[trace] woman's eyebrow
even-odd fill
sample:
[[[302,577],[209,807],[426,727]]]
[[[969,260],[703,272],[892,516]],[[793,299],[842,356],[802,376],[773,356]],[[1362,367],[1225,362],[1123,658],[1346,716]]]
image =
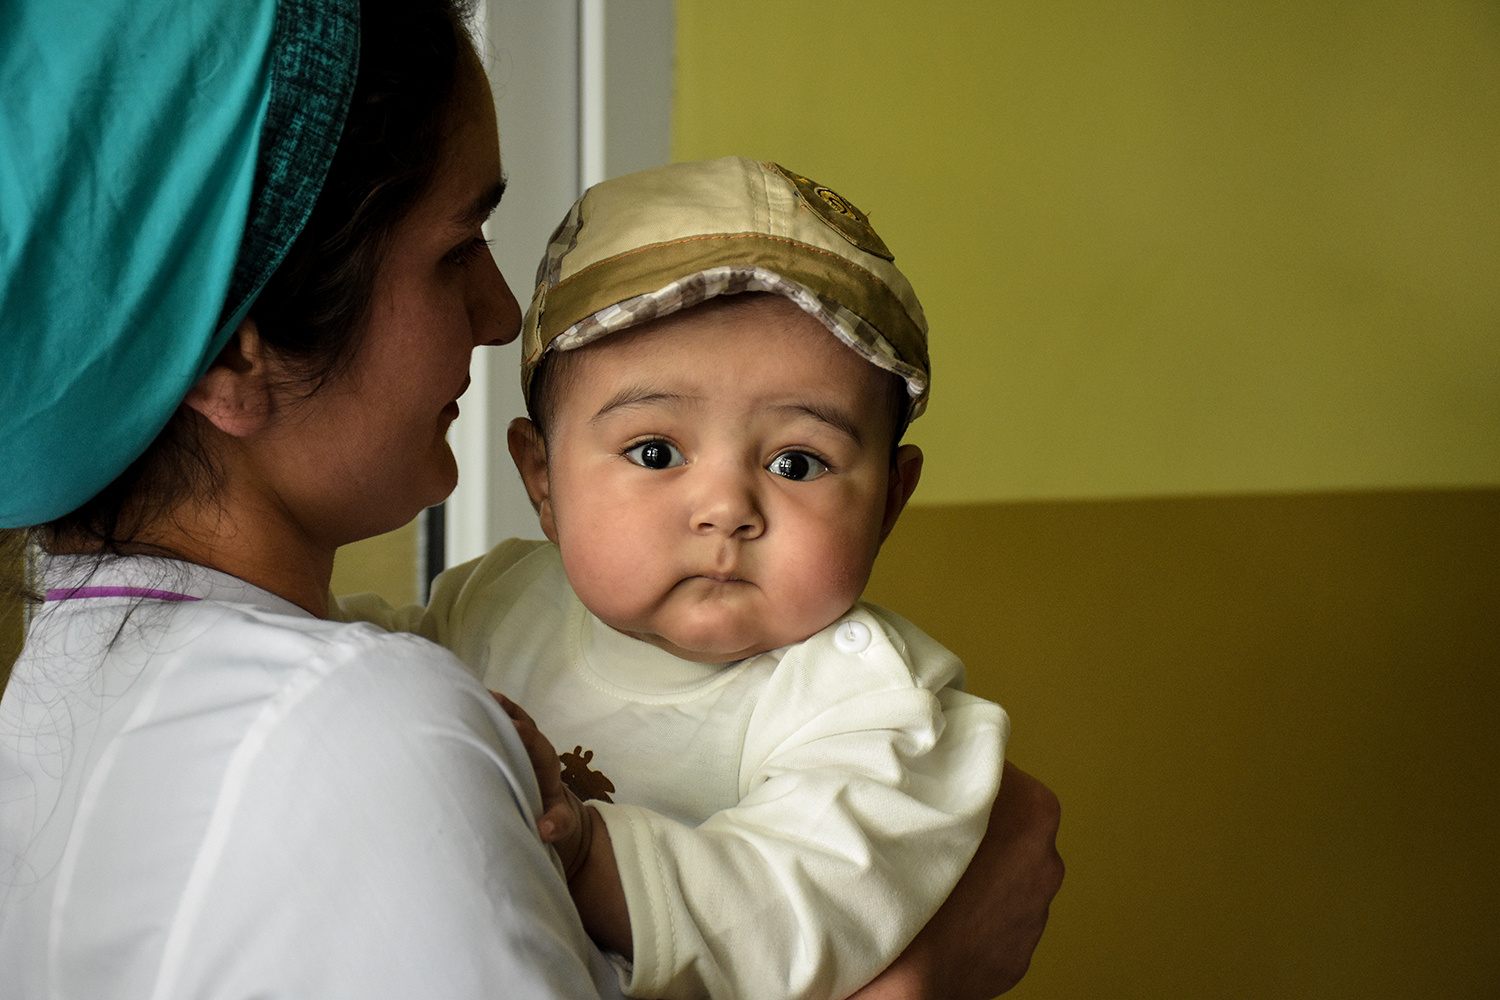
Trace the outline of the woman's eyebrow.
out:
[[[501,180],[486,188],[452,218],[456,228],[464,228],[486,220],[502,200],[509,180],[503,177]]]

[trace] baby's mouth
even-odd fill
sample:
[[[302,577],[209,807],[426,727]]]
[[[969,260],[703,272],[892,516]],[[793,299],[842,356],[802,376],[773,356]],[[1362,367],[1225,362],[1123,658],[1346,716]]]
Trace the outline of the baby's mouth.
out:
[[[734,583],[749,583],[744,577],[735,572],[707,571],[695,575],[692,579],[704,580],[710,582],[723,584]]]

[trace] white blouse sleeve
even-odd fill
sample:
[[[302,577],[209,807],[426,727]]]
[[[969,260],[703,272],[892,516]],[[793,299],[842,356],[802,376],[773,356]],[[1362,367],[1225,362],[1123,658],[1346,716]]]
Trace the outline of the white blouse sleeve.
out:
[[[538,797],[527,757],[512,728],[481,686],[449,654],[413,637],[351,628],[363,641],[342,643],[340,653],[311,666],[264,708],[233,755],[182,903],[168,931],[159,997],[317,997],[321,1000],[438,997],[450,1000],[511,997],[572,998],[616,995],[612,972],[586,939],[555,861],[533,830]]]
[[[801,998],[846,996],[886,967],[934,913],[967,865],[984,831],[997,787],[1008,722],[1000,707],[957,690],[963,668],[952,654],[894,615],[861,608],[842,621],[858,623],[869,643],[836,642],[833,627],[786,653],[757,704],[742,758],[741,801],[693,828],[635,806],[597,803],[610,832],[630,906],[634,959],[626,993],[636,997]]]

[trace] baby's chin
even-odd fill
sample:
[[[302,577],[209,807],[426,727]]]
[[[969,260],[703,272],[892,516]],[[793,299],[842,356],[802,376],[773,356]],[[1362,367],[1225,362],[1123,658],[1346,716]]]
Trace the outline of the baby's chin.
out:
[[[733,641],[725,642],[721,633],[698,635],[690,633],[674,633],[671,637],[657,633],[622,629],[620,630],[637,639],[648,643],[681,659],[706,664],[716,664],[736,662],[778,648],[786,642],[773,643],[763,638],[758,642],[749,637],[738,637],[748,641],[737,645]]]

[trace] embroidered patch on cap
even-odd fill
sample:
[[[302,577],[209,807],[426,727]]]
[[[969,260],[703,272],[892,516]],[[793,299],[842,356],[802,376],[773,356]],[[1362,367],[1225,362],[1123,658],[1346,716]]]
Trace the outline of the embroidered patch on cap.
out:
[[[829,188],[790,171],[777,164],[769,164],[794,184],[804,205],[854,246],[866,252],[892,262],[895,257],[871,226],[865,214],[847,200]]]

